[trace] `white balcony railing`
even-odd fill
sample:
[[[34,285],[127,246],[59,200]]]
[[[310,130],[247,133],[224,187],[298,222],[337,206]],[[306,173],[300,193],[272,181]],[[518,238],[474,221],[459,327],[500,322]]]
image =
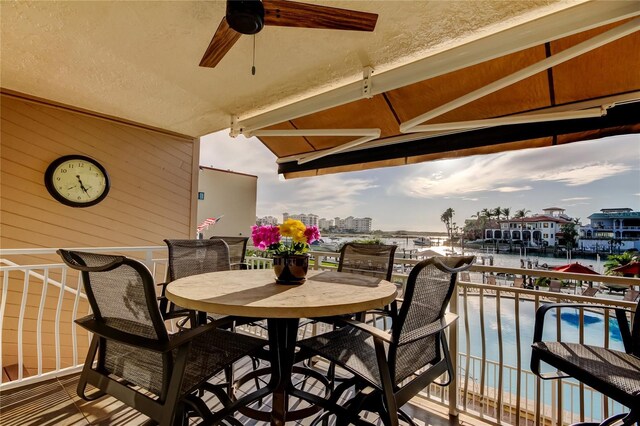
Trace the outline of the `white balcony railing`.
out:
[[[459,280],[450,309],[460,315],[460,319],[450,331],[449,343],[457,373],[449,389],[433,385],[424,390],[423,397],[449,406],[450,412],[462,411],[489,423],[498,425],[553,424],[559,425],[582,421],[597,420],[622,411],[623,407],[573,380],[541,381],[529,370],[529,350],[533,328],[533,313],[540,304],[558,301],[570,301],[601,304],[635,309],[635,303],[622,301],[620,297],[592,298],[575,294],[516,288],[511,286],[508,277],[513,275],[544,276],[565,280],[599,281],[595,283],[640,286],[640,279],[573,274],[538,270],[476,265],[472,267],[469,281]],[[81,367],[90,336],[74,324],[74,320],[90,312],[82,291],[81,278],[60,263],[51,263],[55,256],[55,249],[1,250],[0,281],[2,285],[0,307],[0,361],[3,367],[12,366],[17,372],[11,381],[4,373],[0,385],[1,391],[78,371]],[[615,333],[615,323],[607,310],[602,321],[598,324],[589,310],[578,310],[568,317],[558,316],[550,320],[556,322],[549,329],[580,342],[599,340],[598,344],[609,346],[619,345]],[[166,279],[166,249],[163,245],[154,247],[86,248],[87,251],[116,253],[138,258],[147,265],[159,283]],[[311,252],[311,269],[333,269],[337,267],[338,253]],[[418,260],[397,258],[393,280],[400,285],[406,281],[408,271]],[[269,258],[247,257],[250,268],[270,268],[272,264]],[[489,275],[499,275],[498,285],[485,284]],[[30,265],[17,265],[15,259],[31,258]],[[264,330],[257,327],[246,331],[264,334]]]

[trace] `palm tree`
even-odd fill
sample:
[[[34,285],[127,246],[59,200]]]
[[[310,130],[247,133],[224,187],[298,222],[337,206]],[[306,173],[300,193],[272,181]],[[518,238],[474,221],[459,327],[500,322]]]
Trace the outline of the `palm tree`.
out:
[[[626,265],[634,260],[634,254],[631,252],[623,252],[625,253],[614,255],[616,254],[610,254],[604,264],[604,270],[605,275],[619,275],[619,273],[613,271],[613,269],[622,266]]]
[[[502,212],[502,211],[501,207],[498,206],[492,210],[492,215],[496,217],[497,220],[500,220]]]
[[[502,213],[504,216],[507,222],[507,232],[509,245],[509,249],[511,252],[511,230],[509,227],[509,220],[511,209],[508,207],[502,209]]]
[[[508,221],[510,216],[511,208],[507,207],[502,209],[502,214],[506,217],[504,218]]]
[[[452,221],[454,213],[454,211],[452,208],[448,208],[442,213],[441,217],[441,221],[446,224],[445,225],[447,230],[447,233],[450,240],[452,236],[452,234],[451,236],[452,230]]]
[[[525,220],[527,214],[531,211],[526,209],[522,208],[524,209],[517,210],[514,215],[515,220],[516,219],[521,219],[521,239],[524,243],[525,242],[524,237],[524,218]]]

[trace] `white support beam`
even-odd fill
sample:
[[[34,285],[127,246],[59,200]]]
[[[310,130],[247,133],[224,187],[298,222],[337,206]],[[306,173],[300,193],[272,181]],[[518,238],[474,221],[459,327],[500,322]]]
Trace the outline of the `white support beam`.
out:
[[[566,120],[574,119],[595,118],[606,115],[607,107],[602,107],[583,110],[521,115],[501,117],[489,119],[463,121],[459,122],[440,123],[436,124],[415,126],[410,132],[461,130],[463,129],[467,130],[505,125],[521,124],[543,122]]]
[[[462,45],[443,51],[409,64],[371,76],[372,96],[381,93],[431,78],[541,44],[607,24],[640,15],[640,9],[638,1],[589,1],[568,8]],[[352,83],[306,99],[251,117],[241,119],[236,125],[244,132],[249,132],[317,112],[358,100],[363,98],[362,82],[358,80]]]
[[[405,133],[416,131],[425,131],[424,127],[418,128],[419,124],[439,116],[497,91],[508,86],[532,76],[540,72],[562,63],[640,30],[640,18],[637,18],[567,49],[487,85],[407,121],[400,124],[400,132]]]
[[[380,137],[381,133],[381,129],[367,128],[362,129],[301,129],[279,130],[258,130],[251,132],[249,136],[262,136],[267,137],[271,136],[290,137],[296,136],[300,137],[309,136],[355,137],[360,136],[356,140],[337,146],[333,148],[312,153],[299,155],[294,158],[299,164],[303,164],[325,156],[333,154],[352,148]]]
[[[308,155],[304,156],[300,156],[297,161],[298,164],[303,164],[323,157],[347,150],[347,149],[352,148],[378,138],[380,135],[380,130],[378,130],[377,135],[365,136],[356,140],[325,150],[321,151]]]
[[[563,112],[569,112],[574,113],[579,110],[592,109],[596,107],[599,112],[602,104],[610,107],[635,102],[640,102],[640,91],[636,91],[620,95],[611,96],[559,106],[544,109],[544,114],[552,114]],[[472,129],[468,128],[446,131],[442,130],[438,131],[433,130],[429,131],[404,134],[380,140],[376,140],[365,143],[343,150],[343,152],[349,152],[385,146],[401,144],[418,140],[464,132]],[[299,156],[289,156],[280,158],[275,161],[279,164],[298,160]],[[538,115],[542,115],[543,113],[539,112],[535,113],[528,112],[511,116],[508,117],[522,117]],[[453,123],[443,123],[444,126]],[[325,150],[316,152],[318,153],[325,152]],[[485,126],[473,126],[476,128]]]
[[[353,136],[370,136],[379,137],[380,133],[380,129],[372,128],[366,128],[362,129],[302,129],[280,130],[257,130],[246,135],[247,137],[256,136],[263,136],[267,137],[272,136]]]

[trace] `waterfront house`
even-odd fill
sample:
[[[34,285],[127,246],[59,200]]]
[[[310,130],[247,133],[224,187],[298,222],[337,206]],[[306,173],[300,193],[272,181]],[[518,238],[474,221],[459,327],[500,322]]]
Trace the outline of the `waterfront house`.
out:
[[[507,2],[402,2],[342,2],[333,4],[379,14],[379,23],[373,34],[269,27],[256,38],[242,37],[215,68],[197,66],[225,12],[223,2],[61,2],[0,2],[2,61],[1,129],[2,297],[0,312],[2,392],[77,372],[87,350],[88,336],[72,322],[89,311],[77,276],[61,266],[54,248],[76,247],[122,253],[145,260],[159,283],[164,279],[166,249],[160,245],[163,238],[193,238],[197,224],[200,136],[230,127],[233,135],[258,136],[277,158],[279,170],[287,179],[529,148],[543,148],[640,131],[640,75],[628,71],[640,69],[639,3],[635,2],[512,1]],[[66,155],[82,155],[100,164],[109,176],[110,190],[98,204],[76,209],[52,197],[44,176],[51,163]],[[503,396],[515,394],[524,416],[551,417],[544,409],[529,409],[534,396],[527,385],[507,389],[500,383],[493,383],[493,397],[467,376],[464,390],[477,399],[459,404],[453,391],[450,412],[475,410],[504,422],[519,422],[520,416],[503,416]],[[53,409],[59,425],[79,414],[37,404],[39,411]],[[563,419],[562,398],[543,393],[553,404],[554,417]],[[468,357],[453,344],[456,361],[486,365],[485,360]],[[255,45],[255,76],[250,70]],[[38,422],[37,413],[25,411]]]
[[[543,214],[536,214],[528,217],[520,218],[513,218],[506,220],[498,220],[499,229],[494,229],[490,228],[485,230],[485,238],[510,241],[519,243],[521,242],[530,247],[552,247],[562,242],[562,226],[572,222],[572,218],[566,215],[564,209],[555,207],[543,209]]]
[[[581,247],[587,250],[600,251],[623,251],[633,249],[640,250],[640,211],[634,211],[630,208],[605,208],[588,216],[590,223],[585,225],[580,228],[580,243]]]

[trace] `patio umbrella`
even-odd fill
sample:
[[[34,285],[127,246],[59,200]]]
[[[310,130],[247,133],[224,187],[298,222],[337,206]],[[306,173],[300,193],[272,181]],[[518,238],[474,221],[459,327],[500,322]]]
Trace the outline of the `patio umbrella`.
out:
[[[577,263],[572,263],[565,265],[557,266],[550,269],[560,272],[576,273],[587,274],[600,275],[599,273],[592,269],[586,266],[580,264],[576,262]],[[582,286],[582,280],[578,280],[578,285]],[[589,282],[589,287],[591,287],[593,283]]]
[[[552,269],[559,272],[578,273],[585,274],[589,274],[600,275],[599,273],[592,269],[586,266],[579,264],[578,262],[554,267]]]
[[[629,263],[612,269],[612,271],[621,273],[626,274],[639,275],[640,273],[640,261],[633,261]]]

